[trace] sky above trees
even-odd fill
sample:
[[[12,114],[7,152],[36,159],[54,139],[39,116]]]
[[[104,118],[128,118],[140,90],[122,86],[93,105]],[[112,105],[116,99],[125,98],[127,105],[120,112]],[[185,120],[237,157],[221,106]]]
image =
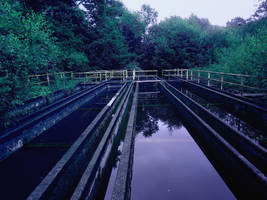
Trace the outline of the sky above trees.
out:
[[[163,21],[166,17],[175,16],[173,15],[179,16],[185,18],[189,17],[192,13],[196,15],[201,18],[208,18],[211,24],[216,25],[225,26],[227,22],[236,17],[241,17],[245,19],[249,18],[255,11],[258,0],[120,0],[131,10],[139,10],[143,4],[149,4],[153,8],[154,8],[158,11],[159,15],[158,19]]]

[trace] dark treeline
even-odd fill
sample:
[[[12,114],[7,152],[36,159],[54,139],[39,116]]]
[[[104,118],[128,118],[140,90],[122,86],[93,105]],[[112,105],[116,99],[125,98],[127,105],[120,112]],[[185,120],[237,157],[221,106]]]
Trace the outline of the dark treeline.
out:
[[[249,19],[236,18],[228,22],[226,27],[212,26],[207,19],[202,19],[192,15],[186,19],[174,16],[157,23],[157,11],[147,5],[143,6],[140,11],[131,12],[119,0],[0,0],[0,85],[1,103],[0,107],[1,117],[6,109],[20,103],[35,95],[46,94],[46,92],[31,85],[26,78],[29,74],[38,74],[62,71],[86,71],[98,69],[132,69],[136,68],[147,69],[190,68],[199,67],[221,71],[248,74],[266,74],[267,57],[266,59],[267,45],[267,0],[260,1],[255,14]]]

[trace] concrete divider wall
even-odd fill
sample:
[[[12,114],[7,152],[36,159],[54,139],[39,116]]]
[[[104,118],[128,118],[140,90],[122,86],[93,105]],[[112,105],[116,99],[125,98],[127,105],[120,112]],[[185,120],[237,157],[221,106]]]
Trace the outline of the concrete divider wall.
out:
[[[223,102],[225,107],[227,107],[238,116],[239,116],[247,121],[251,123],[251,125],[267,134],[266,132],[267,128],[267,109],[258,105],[248,102],[245,101],[229,95],[220,92],[215,90],[213,90],[210,88],[204,87],[195,83],[190,82],[186,81],[181,82],[187,86],[192,88],[192,87],[198,90],[198,94],[209,96],[215,100],[219,102]]]
[[[239,151],[243,155],[259,169],[266,175],[267,173],[267,150],[256,143],[246,136],[231,127],[202,106],[195,102],[191,99],[182,93],[177,90],[171,85],[165,85],[169,89],[188,106],[200,117],[218,132],[225,139]]]
[[[266,189],[267,187],[266,177],[261,173],[242,156],[217,133],[208,125],[202,120],[188,107],[181,101],[176,97],[171,94],[166,87],[160,85],[160,90],[172,101],[180,115],[184,121],[185,126],[189,129],[191,134],[209,159],[214,165],[217,170],[235,195],[239,199],[266,199],[267,197]]]
[[[132,172],[133,156],[134,148],[135,130],[135,126],[137,113],[138,95],[139,86],[137,82],[133,101],[131,109],[127,127],[123,147],[118,170],[113,190],[112,195],[112,200],[126,200],[130,199],[131,195],[131,186]]]
[[[7,111],[8,113],[8,117],[10,118],[17,117],[19,115],[24,115],[33,110],[35,110],[46,105],[47,103],[47,99],[45,97],[41,96],[35,98],[33,98],[29,100],[24,102],[22,105],[18,105],[14,108],[9,111]]]
[[[92,95],[93,94],[88,94],[74,102],[68,105],[63,109],[59,111],[54,112],[44,119],[39,121],[33,125],[26,126],[21,132],[17,132],[15,135],[11,135],[5,138],[0,139],[0,162],[16,151],[24,146],[24,145],[32,140],[54,125],[61,120],[69,115],[74,111],[106,90],[106,88],[104,87]]]
[[[113,115],[112,119],[101,140],[91,160],[83,174],[83,175],[73,194],[71,198],[72,200],[83,199],[94,199],[96,194],[97,189],[98,185],[100,188],[99,182],[103,174],[104,169],[105,171],[106,164],[111,152],[111,147],[113,142],[113,138],[117,136],[120,128],[124,113],[131,97],[132,89],[133,84],[131,84],[122,100],[118,106],[116,111]]]
[[[8,116],[11,118],[15,118],[18,120],[14,120],[14,124],[15,123],[26,116],[27,116],[31,113],[34,112],[39,109],[43,108],[45,106],[55,102],[58,100],[70,95],[74,93],[82,90],[89,87],[91,85],[80,83],[74,87],[74,89],[65,90],[65,89],[58,90],[49,94],[46,96],[40,96],[33,98],[30,99],[24,102],[23,103],[22,105],[18,105],[11,109],[12,110],[7,110]]]
[[[73,144],[70,148],[57,163],[54,167],[42,181],[35,189],[27,199],[65,199],[70,197],[76,186],[81,176],[92,156],[102,136],[104,131],[107,127],[112,118],[112,114],[113,114],[115,110],[117,105],[125,91],[127,84],[124,85],[115,96],[113,101],[112,99],[109,104],[105,106],[91,123]]]
[[[58,100],[67,96],[68,94],[69,93],[65,90],[60,90],[56,91],[48,95],[47,96],[46,98],[48,103],[52,103]]]

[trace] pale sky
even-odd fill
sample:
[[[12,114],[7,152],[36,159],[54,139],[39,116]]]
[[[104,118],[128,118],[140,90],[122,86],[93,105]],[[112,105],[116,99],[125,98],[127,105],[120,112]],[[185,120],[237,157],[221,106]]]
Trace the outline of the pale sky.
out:
[[[159,14],[158,21],[165,19],[166,17],[175,16],[173,15],[179,16],[183,18],[187,18],[193,13],[201,18],[208,18],[211,24],[225,26],[226,22],[236,17],[241,17],[245,19],[249,18],[255,12],[257,0],[121,0],[128,9],[132,11],[140,10],[140,9],[143,4],[147,4],[158,11]]]

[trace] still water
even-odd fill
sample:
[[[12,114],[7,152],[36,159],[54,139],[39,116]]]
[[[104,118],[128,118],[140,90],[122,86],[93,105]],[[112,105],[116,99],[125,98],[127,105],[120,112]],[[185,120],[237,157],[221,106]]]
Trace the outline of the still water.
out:
[[[201,94],[196,92],[198,91],[191,89],[193,88],[184,88],[178,85],[179,86],[175,86],[175,88],[188,97],[192,99],[204,107],[227,124],[233,128],[239,131],[245,135],[249,137],[257,143],[266,148],[267,148],[267,139],[264,133],[251,125],[243,119],[236,115],[234,108],[230,105],[228,105],[228,110],[227,107],[227,103],[223,102],[218,102],[214,100],[210,97],[210,99],[207,99],[198,95]]]
[[[235,198],[223,180],[211,164],[189,133],[180,120],[174,108],[161,94],[156,93],[147,95],[144,94],[139,96],[139,106],[138,111],[134,155],[132,184],[131,187],[131,200],[146,200],[150,199],[157,200],[170,200],[175,199],[192,200],[196,199],[201,200],[231,200]]]
[[[6,200],[15,200],[26,199],[27,197],[42,180],[71,145],[88,125],[115,94],[118,89],[108,89],[106,93],[102,93],[97,97],[91,101],[85,104],[68,116],[46,131],[27,145],[22,148],[0,164],[0,183],[1,199]]]

